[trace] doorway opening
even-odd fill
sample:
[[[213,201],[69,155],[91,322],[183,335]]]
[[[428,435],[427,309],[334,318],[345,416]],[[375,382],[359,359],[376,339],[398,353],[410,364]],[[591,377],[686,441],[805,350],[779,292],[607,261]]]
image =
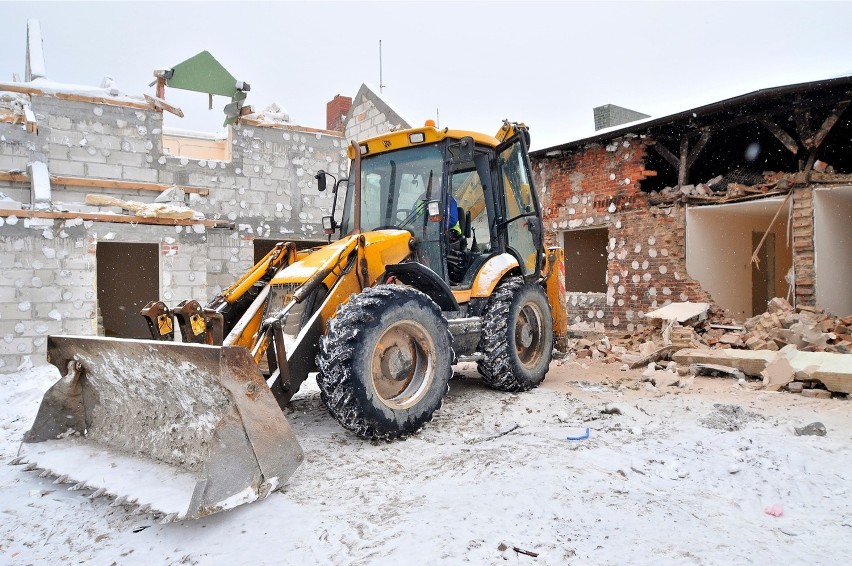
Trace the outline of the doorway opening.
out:
[[[792,204],[788,201],[776,220],[769,226],[784,201],[783,197],[739,203],[707,206],[692,206],[687,208],[686,245],[686,261],[688,274],[700,283],[718,305],[730,311],[735,318],[742,320],[766,312],[768,300],[776,296],[792,301],[790,285],[787,279],[792,266],[792,248],[788,242],[787,221]],[[753,253],[768,228],[768,234],[759,253],[756,265],[751,260]]]
[[[148,302],[159,298],[160,269],[158,244],[98,242],[96,253],[97,275],[97,300],[101,321],[98,328],[104,336],[111,337],[147,339],[151,337],[145,319],[140,315],[140,311]]]
[[[566,291],[570,293],[606,293],[607,287],[608,244],[609,234],[608,228],[592,228],[564,232],[563,242],[565,254]]]

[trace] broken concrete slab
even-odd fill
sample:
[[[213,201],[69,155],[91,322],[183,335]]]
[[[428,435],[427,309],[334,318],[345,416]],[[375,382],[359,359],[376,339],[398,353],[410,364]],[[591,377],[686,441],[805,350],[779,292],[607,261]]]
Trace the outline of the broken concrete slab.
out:
[[[733,349],[717,350],[694,349],[690,348],[675,352],[673,358],[678,364],[689,366],[696,364],[716,364],[734,367],[749,376],[758,376],[768,363],[774,360],[778,356],[776,352],[761,350],[737,350]]]
[[[630,367],[633,369],[644,366],[651,362],[656,362],[670,355],[676,349],[672,346],[666,346],[630,363]],[[624,356],[623,361],[628,361]]]
[[[672,303],[656,310],[646,313],[645,318],[668,320],[673,320],[677,322],[684,322],[692,318],[698,317],[700,321],[705,317],[709,307],[709,303],[678,302],[680,303]]]
[[[765,389],[773,391],[779,391],[792,381],[793,381],[795,372],[788,359],[785,355],[778,355],[775,360],[769,362],[761,373],[763,380],[763,385]]]
[[[852,394],[852,354],[844,354],[825,352],[805,352],[797,350],[786,354],[794,370],[803,372],[812,380],[821,382],[829,391]]]
[[[844,354],[825,352],[805,352],[796,350],[789,346],[780,352],[761,350],[741,350],[731,349],[719,350],[683,349],[674,353],[673,358],[678,364],[689,366],[695,364],[716,364],[734,367],[750,376],[761,376],[764,369],[779,357],[786,357],[793,371],[793,376],[801,380],[806,379],[820,382],[831,392],[852,393],[852,354]]]

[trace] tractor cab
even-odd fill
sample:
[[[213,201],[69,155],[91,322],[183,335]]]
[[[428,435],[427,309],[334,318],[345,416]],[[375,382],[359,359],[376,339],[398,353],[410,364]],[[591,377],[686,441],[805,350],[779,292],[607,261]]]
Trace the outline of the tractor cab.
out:
[[[528,138],[524,127],[506,124],[501,131],[506,140],[471,132],[436,128],[427,122],[424,128],[391,133],[352,145],[349,151],[353,163],[348,181],[341,222],[337,223],[333,215],[324,219],[326,233],[344,235],[390,229],[411,231],[415,260],[427,266],[454,289],[470,289],[483,265],[492,257],[508,253],[517,261],[519,274],[531,279],[539,276],[542,268],[543,248],[539,206],[531,180],[527,151]],[[321,191],[324,187],[326,172],[316,175]]]

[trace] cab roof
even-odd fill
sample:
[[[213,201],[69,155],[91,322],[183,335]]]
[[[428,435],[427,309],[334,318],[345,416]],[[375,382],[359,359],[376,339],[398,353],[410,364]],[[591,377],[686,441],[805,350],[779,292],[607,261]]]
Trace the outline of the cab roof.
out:
[[[418,128],[406,129],[389,133],[358,142],[362,156],[374,155],[393,151],[407,147],[411,147],[435,143],[448,139],[456,140],[465,137],[471,137],[476,144],[484,145],[495,149],[501,142],[495,137],[477,132],[462,130],[453,130],[448,128],[438,129],[432,126],[425,126]],[[350,159],[354,159],[354,148],[350,145],[348,149],[348,155]]]

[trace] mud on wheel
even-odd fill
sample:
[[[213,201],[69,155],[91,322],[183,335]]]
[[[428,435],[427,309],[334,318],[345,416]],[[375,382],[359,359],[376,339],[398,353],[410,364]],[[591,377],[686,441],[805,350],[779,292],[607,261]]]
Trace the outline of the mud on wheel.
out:
[[[543,381],[551,360],[553,344],[552,316],[545,292],[538,284],[525,282],[521,277],[511,277],[500,283],[491,296],[483,318],[482,334],[478,350],[485,356],[478,364],[479,371],[486,383],[493,388],[504,391],[525,391],[536,387]]]
[[[331,414],[346,428],[364,438],[376,440],[389,440],[404,437],[419,430],[440,406],[452,374],[452,342],[446,321],[437,305],[426,295],[412,288],[395,285],[381,285],[365,290],[340,307],[329,322],[326,335],[322,337],[316,361],[319,369],[317,380],[323,401]]]

